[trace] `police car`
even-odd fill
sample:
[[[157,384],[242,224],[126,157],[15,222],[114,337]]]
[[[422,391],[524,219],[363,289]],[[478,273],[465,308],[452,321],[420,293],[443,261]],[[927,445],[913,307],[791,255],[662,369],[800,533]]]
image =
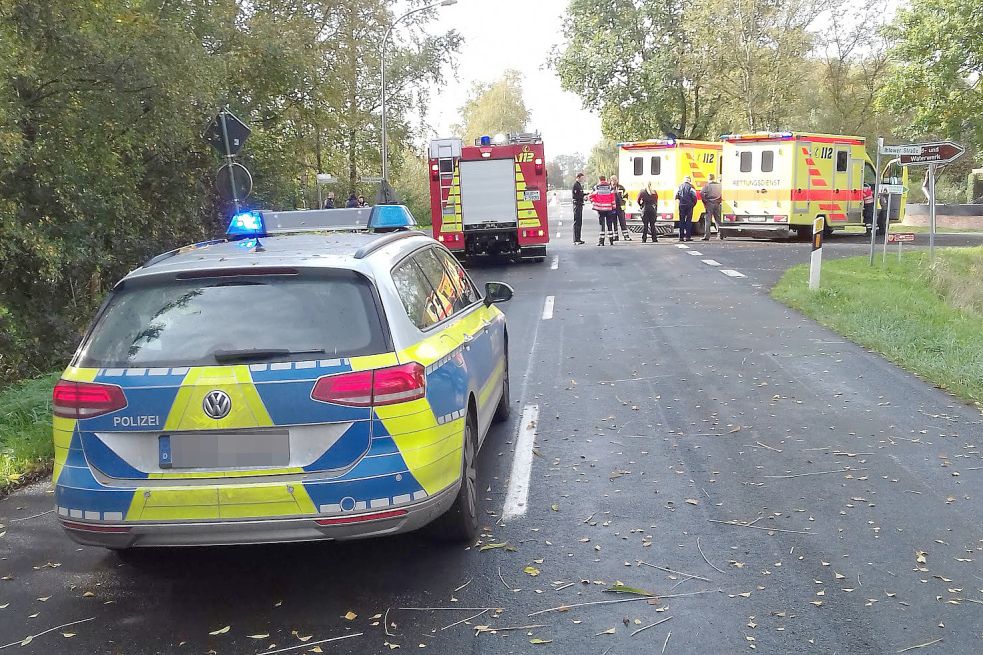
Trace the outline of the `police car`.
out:
[[[414,223],[405,207],[391,205],[360,209],[244,213],[233,218],[227,239],[191,245],[159,256],[129,274],[113,289],[53,393],[55,464],[53,475],[57,517],[76,542],[112,548],[253,543],[366,537],[414,530],[434,521],[438,535],[468,540],[477,533],[475,457],[491,424],[509,416],[508,335],[504,316],[494,305],[512,297],[509,285],[489,281],[482,294],[448,250],[426,235],[404,229]]]

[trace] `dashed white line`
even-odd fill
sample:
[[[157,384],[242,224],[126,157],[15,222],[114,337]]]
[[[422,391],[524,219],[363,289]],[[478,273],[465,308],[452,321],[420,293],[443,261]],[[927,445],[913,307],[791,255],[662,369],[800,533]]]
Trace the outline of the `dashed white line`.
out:
[[[538,405],[525,405],[521,417],[507,493],[502,515],[504,520],[520,517],[526,513],[528,499],[534,443],[539,411]]]
[[[702,256],[703,254],[702,252],[694,250],[690,250],[689,249],[688,254],[695,256]]]
[[[553,318],[553,316],[555,297],[553,296],[547,296],[545,302],[542,317],[543,320],[549,320]]]
[[[721,269],[721,272],[729,277],[742,278],[746,277],[744,274],[732,269]]]
[[[558,269],[559,261],[559,256],[554,256],[551,262],[550,269],[552,270],[556,270]]]
[[[721,264],[715,260],[711,259],[703,259],[702,262],[708,265],[713,266],[720,266]]]
[[[675,244],[675,247],[682,249],[689,249],[689,246],[681,243],[679,244]]]

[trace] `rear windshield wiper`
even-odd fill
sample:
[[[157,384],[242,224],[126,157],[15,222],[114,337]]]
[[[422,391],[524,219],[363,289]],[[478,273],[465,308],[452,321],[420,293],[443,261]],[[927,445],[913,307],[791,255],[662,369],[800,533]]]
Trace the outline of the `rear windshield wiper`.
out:
[[[213,352],[212,355],[217,363],[255,361],[306,354],[324,354],[326,351],[322,349],[292,350],[288,349],[243,349],[239,350],[221,350]]]

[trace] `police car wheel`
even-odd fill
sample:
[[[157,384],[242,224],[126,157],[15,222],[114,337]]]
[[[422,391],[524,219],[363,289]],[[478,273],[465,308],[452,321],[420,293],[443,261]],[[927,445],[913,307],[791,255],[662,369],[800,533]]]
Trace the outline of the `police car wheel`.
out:
[[[509,369],[508,360],[508,351],[506,346],[505,359],[505,366],[502,395],[495,411],[493,421],[497,423],[506,421],[509,417],[511,412],[510,395]]]
[[[477,477],[476,466],[477,442],[477,430],[474,417],[469,414],[465,425],[464,442],[462,456],[462,470],[461,483],[458,494],[452,507],[434,523],[434,536],[442,540],[451,541],[472,541],[478,533],[477,504]]]

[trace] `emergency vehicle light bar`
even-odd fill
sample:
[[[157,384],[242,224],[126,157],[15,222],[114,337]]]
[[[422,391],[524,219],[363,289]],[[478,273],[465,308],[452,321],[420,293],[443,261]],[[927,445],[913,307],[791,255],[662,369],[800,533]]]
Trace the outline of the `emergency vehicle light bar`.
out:
[[[675,145],[676,141],[673,139],[652,139],[650,140],[635,142],[626,142],[617,144],[619,148],[627,150],[638,149],[642,149],[656,147],[670,147]]]
[[[236,214],[232,219],[227,230],[227,237],[231,239],[254,238],[282,234],[330,231],[363,231],[409,229],[416,226],[416,222],[407,208],[402,205],[379,205],[372,207],[316,210],[278,211],[247,211]]]
[[[761,132],[742,134],[730,134],[722,135],[720,139],[726,141],[751,141],[774,140],[789,140],[793,138],[793,132]]]

